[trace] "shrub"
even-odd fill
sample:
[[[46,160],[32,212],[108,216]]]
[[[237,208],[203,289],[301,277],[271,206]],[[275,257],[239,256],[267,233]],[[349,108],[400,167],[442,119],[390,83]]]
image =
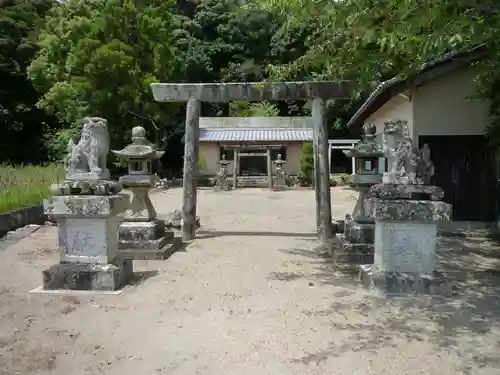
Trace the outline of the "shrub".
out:
[[[43,199],[51,195],[50,189],[50,185],[63,178],[64,172],[61,165],[50,164],[43,166],[35,166],[29,165],[16,167],[8,165],[0,165],[0,212],[10,211],[41,203]]]
[[[303,143],[302,151],[300,159],[300,167],[298,176],[300,184],[311,183],[313,179],[314,167],[314,163],[313,146],[311,142]]]
[[[69,128],[53,131],[48,131],[44,136],[44,143],[48,153],[50,160],[55,161],[59,161],[64,159],[68,152],[68,144],[69,140],[73,140],[75,143],[79,140],[81,132],[81,128],[74,126]]]
[[[200,175],[198,178],[197,183],[198,187],[209,187],[214,186],[215,182],[215,181],[213,178],[213,177],[206,175]]]

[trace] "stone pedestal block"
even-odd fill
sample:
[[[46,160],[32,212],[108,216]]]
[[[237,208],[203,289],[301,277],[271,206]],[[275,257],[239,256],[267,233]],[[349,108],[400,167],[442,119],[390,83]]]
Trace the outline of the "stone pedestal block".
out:
[[[157,219],[147,222],[122,222],[119,229],[119,253],[124,257],[128,259],[140,259],[159,260],[166,259],[180,245],[181,241],[175,241],[174,237],[174,233],[170,231],[166,231],[164,221]]]
[[[356,265],[369,264],[373,263],[374,255],[374,247],[373,243],[353,243],[349,241],[342,235],[337,235],[335,239],[334,238],[335,244],[334,242],[335,249],[333,255],[333,259],[335,263]]]
[[[450,281],[446,279],[445,275],[435,271],[428,273],[396,272],[377,270],[376,265],[361,265],[359,277],[364,286],[382,296],[403,294],[401,295],[416,294],[431,294],[445,296],[450,296],[452,292],[452,285]]]
[[[375,248],[373,264],[364,265],[360,267],[360,279],[364,285],[384,294],[411,293],[434,293],[447,295],[451,294],[451,285],[442,274],[436,272],[436,237],[438,220],[449,220],[451,213],[451,205],[440,201],[423,200],[388,199],[370,198],[368,210],[375,221]],[[419,187],[410,186],[415,194],[419,193]],[[430,187],[421,187],[421,191],[431,191]]]
[[[283,191],[288,189],[288,187],[286,183],[286,179],[283,173],[281,171],[280,173],[273,177],[273,183],[272,190],[275,191]]]
[[[379,271],[396,272],[421,273],[432,273],[436,267],[436,222],[419,222],[413,221],[401,222],[377,220],[375,228],[375,237],[376,251],[374,255],[374,265]]]
[[[129,281],[133,274],[133,266],[131,260],[119,259],[115,259],[114,263],[110,264],[61,263],[54,265],[43,271],[43,288],[47,290],[58,290],[62,289],[71,290],[88,290],[111,291],[117,290]]]
[[[365,218],[363,222],[359,222],[350,218],[348,218],[344,223],[344,235],[338,234],[334,240],[335,242],[335,248],[333,256],[335,263],[344,263],[356,265],[373,263],[374,253],[374,228],[375,226],[372,219]]]
[[[128,204],[128,195],[107,195],[109,196],[78,195],[54,196],[43,201],[45,214],[53,216],[59,222],[58,241],[58,248],[60,255],[60,264],[55,265],[43,271],[44,289],[114,290],[127,281],[131,274],[131,263],[125,261],[118,255],[118,225],[122,219],[120,215],[124,212]]]

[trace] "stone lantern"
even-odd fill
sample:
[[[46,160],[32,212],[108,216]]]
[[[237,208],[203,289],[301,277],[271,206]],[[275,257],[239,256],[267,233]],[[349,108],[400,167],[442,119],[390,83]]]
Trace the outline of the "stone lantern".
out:
[[[384,156],[382,148],[375,139],[376,135],[376,129],[375,125],[369,124],[363,125],[363,139],[352,149],[343,151],[347,156],[355,159],[355,171],[351,178],[353,183],[359,193],[358,199],[352,215],[346,215],[346,219],[344,223],[344,235],[338,235],[341,250],[335,255],[337,261],[342,261],[343,257],[347,263],[358,264],[370,263],[373,262],[374,247],[374,220],[366,215],[365,210],[365,201],[370,187],[382,181],[382,177],[379,166],[379,158]]]
[[[216,191],[227,191],[231,190],[231,187],[228,180],[227,167],[230,162],[226,160],[226,156],[227,155],[223,154],[222,159],[217,162],[220,166],[220,170],[217,175],[216,178],[216,183],[214,187],[215,192]]]
[[[360,194],[352,216],[355,218],[365,217],[365,204],[366,194],[372,186],[382,181],[382,175],[380,171],[379,159],[384,156],[382,148],[375,139],[376,137],[376,127],[372,124],[365,124],[363,127],[363,139],[352,149],[343,151],[347,156],[355,159],[355,170],[352,176],[352,182],[356,187]]]
[[[129,208],[125,211],[124,219],[119,228],[119,250],[125,257],[135,259],[165,259],[171,251],[171,244],[174,236],[173,232],[166,232],[164,221],[157,219],[157,215],[149,196],[149,191],[156,181],[157,177],[152,174],[152,161],[162,157],[165,152],[155,150],[146,138],[146,132],[143,127],[137,126],[132,129],[132,143],[120,151],[112,150],[114,154],[128,161],[128,174],[120,178],[122,185],[131,191],[131,198]]]
[[[276,176],[274,181],[272,190],[275,191],[279,191],[286,190],[287,188],[286,181],[286,177],[284,172],[282,168],[286,161],[282,159],[282,155],[278,153],[277,158],[277,159],[272,162],[276,165],[275,166]]]

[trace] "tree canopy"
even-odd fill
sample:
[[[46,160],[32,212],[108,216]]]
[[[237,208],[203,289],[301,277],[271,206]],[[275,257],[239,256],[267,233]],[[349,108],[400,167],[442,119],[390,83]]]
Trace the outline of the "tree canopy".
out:
[[[90,114],[107,118],[112,125],[111,138],[114,145],[125,142],[133,125],[139,122],[150,129],[151,124],[168,118],[167,107],[154,103],[150,89],[151,83],[170,79],[178,69],[181,61],[175,53],[173,38],[179,23],[172,11],[173,2],[165,1],[136,2],[129,0],[69,0],[52,8],[37,39],[40,50],[28,69],[29,75],[35,85],[43,94],[37,105],[66,123],[74,124],[77,119]]]
[[[255,0],[243,6],[239,0],[142,0],[69,0],[62,2],[35,0],[0,0],[0,74],[2,81],[0,92],[0,109],[6,135],[0,156],[2,160],[24,161],[41,160],[47,151],[53,159],[58,157],[68,138],[75,135],[75,121],[85,115],[96,115],[108,118],[113,147],[123,147],[129,139],[131,127],[140,124],[149,130],[151,140],[167,148],[166,159],[180,158],[184,117],[183,104],[163,104],[154,102],[150,89],[151,82],[206,82],[280,80],[354,80],[357,84],[354,101],[343,107],[335,107],[331,113],[335,127],[342,127],[373,85],[396,75],[405,76],[413,73],[425,63],[445,53],[484,44],[490,54],[478,64],[478,96],[490,100],[494,123],[490,135],[497,133],[500,114],[500,78],[496,64],[500,55],[498,30],[500,7],[494,1],[478,0],[337,0]],[[204,116],[258,113],[286,115],[302,115],[308,112],[307,105],[296,103],[239,103],[211,105],[204,103]],[[26,156],[14,146],[20,140],[30,141],[32,156]]]
[[[37,109],[35,105],[38,95],[26,75],[26,68],[30,63],[37,50],[36,45],[30,40],[31,36],[37,32],[38,27],[42,24],[44,16],[52,5],[52,1],[40,0],[27,1],[19,0],[1,0],[0,5],[0,124],[2,130],[2,138],[0,142],[0,160],[5,161],[37,161],[43,154],[40,138],[44,128],[44,123],[54,121],[41,110]],[[19,143],[24,143],[33,147],[20,148]]]
[[[480,45],[485,45],[490,54],[478,64],[478,96],[492,101],[491,112],[495,120],[489,135],[497,134],[500,112],[500,92],[497,88],[500,81],[500,74],[497,68],[500,55],[500,4],[491,0],[341,0],[337,1],[323,0],[312,1],[302,0],[258,0],[250,6],[288,15],[287,21],[282,27],[286,29],[305,23],[315,22],[315,31],[310,34],[307,41],[308,49],[300,58],[288,64],[274,66],[270,69],[274,78],[283,79],[294,76],[301,71],[307,71],[313,76],[327,79],[354,80],[358,85],[354,98],[358,98],[376,83],[397,75],[402,77],[415,73],[423,64],[433,60],[447,52],[464,50]]]

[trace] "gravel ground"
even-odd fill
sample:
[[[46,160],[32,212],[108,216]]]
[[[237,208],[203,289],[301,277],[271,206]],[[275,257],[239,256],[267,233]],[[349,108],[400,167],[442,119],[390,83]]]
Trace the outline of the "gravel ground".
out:
[[[41,284],[41,268],[57,262],[55,247],[56,227],[46,226],[0,252],[0,374],[92,374],[127,375],[167,373],[174,375],[206,374],[211,375],[310,375],[430,374],[435,375],[478,374],[500,375],[500,286],[498,272],[500,254],[494,244],[480,238],[460,239],[445,238],[440,240],[441,267],[450,272],[458,289],[456,296],[447,300],[429,297],[380,299],[363,290],[352,276],[343,271],[333,271],[331,262],[317,247],[314,231],[314,193],[308,189],[274,193],[256,188],[227,192],[199,191],[199,213],[202,225],[197,240],[165,261],[140,261],[135,264],[136,274],[134,282],[121,296],[55,296],[27,294]],[[353,191],[336,188],[332,190],[333,216],[340,219],[354,207]],[[172,189],[154,195],[154,202],[160,216],[180,206],[181,189]]]

